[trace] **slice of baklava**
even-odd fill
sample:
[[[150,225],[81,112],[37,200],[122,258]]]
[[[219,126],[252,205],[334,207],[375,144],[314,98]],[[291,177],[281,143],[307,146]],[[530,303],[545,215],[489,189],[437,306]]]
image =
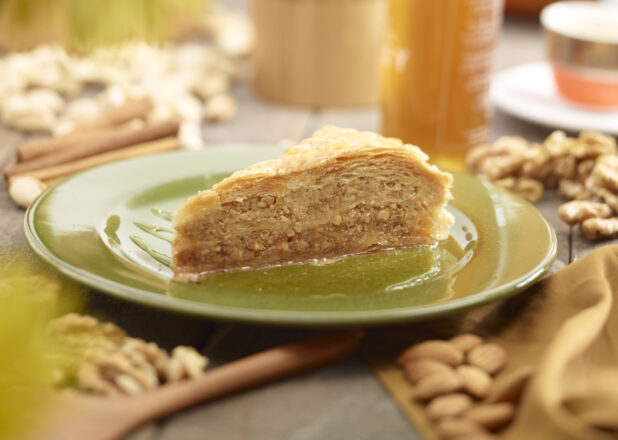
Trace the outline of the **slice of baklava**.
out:
[[[384,250],[430,245],[448,237],[448,227],[453,224],[453,217],[443,209],[451,196],[452,176],[427,164],[427,157],[418,147],[403,144],[397,139],[383,137],[373,133],[327,126],[299,144],[289,149],[278,159],[262,162],[236,172],[207,191],[202,191],[187,201],[176,214],[173,224],[176,231],[172,246],[173,254],[172,268],[177,280],[197,281],[220,272],[228,272],[310,262],[330,262],[342,257]]]

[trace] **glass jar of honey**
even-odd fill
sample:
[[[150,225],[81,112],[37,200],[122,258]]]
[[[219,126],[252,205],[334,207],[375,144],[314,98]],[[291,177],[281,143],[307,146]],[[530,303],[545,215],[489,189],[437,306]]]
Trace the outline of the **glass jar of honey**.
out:
[[[400,138],[405,142],[417,145],[429,155],[432,162],[449,169],[463,169],[465,152],[473,146],[488,141],[490,116],[488,95],[493,53],[501,23],[503,0],[389,0],[388,24],[380,62],[381,103],[383,116],[382,129],[384,135]]]

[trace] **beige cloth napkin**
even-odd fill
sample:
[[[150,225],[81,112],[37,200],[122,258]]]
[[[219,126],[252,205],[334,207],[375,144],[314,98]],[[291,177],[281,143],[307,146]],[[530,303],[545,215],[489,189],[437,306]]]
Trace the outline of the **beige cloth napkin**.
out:
[[[404,327],[376,330],[370,334],[366,354],[376,373],[402,409],[425,439],[438,438],[422,407],[410,399],[412,389],[393,360],[397,352],[412,343],[429,338],[446,338],[463,331],[471,331],[503,346],[510,355],[506,371],[528,364],[536,365],[536,372],[522,399],[514,422],[502,432],[500,438],[516,440],[571,440],[601,440],[618,439],[618,245],[601,248],[548,277],[534,287],[507,300],[459,315],[424,323],[419,323]]]

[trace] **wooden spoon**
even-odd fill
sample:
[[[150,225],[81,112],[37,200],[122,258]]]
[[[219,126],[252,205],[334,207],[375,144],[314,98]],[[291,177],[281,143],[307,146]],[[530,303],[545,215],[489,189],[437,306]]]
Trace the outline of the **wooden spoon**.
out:
[[[62,395],[53,400],[54,408],[52,414],[36,432],[35,439],[56,440],[109,440],[121,438],[140,426],[201,402],[210,401],[223,396],[317,368],[341,359],[355,351],[362,337],[362,331],[349,331],[321,335],[303,341],[272,348],[210,370],[197,379],[167,385],[135,397],[100,397],[89,395]]]

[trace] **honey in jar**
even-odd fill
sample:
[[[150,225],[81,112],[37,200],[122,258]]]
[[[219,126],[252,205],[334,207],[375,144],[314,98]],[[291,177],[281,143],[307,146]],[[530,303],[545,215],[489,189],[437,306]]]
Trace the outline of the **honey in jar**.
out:
[[[503,0],[389,0],[388,24],[380,62],[381,102],[383,115],[382,130],[384,135],[400,138],[405,142],[415,144],[428,153],[432,162],[451,169],[464,169],[464,154],[471,147],[489,140],[489,109],[488,94],[493,52],[501,21]]]

